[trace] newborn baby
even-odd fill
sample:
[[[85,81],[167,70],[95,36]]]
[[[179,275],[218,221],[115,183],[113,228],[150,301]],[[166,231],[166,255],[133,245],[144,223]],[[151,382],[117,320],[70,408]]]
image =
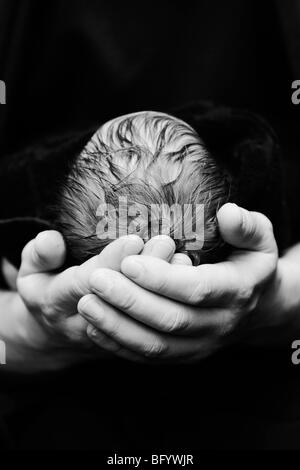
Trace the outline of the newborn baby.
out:
[[[82,262],[98,253],[109,243],[119,236],[134,233],[142,237],[145,242],[155,235],[165,234],[173,237],[178,251],[189,254],[194,264],[219,258],[223,247],[217,230],[216,214],[219,207],[230,199],[230,181],[225,169],[218,165],[195,130],[184,122],[170,115],[147,111],[122,116],[105,123],[93,136],[74,163],[61,189],[56,211],[57,212],[56,227],[65,236],[71,257],[77,262]]]
[[[19,264],[19,255],[26,242],[43,229],[51,228],[61,231],[66,241],[69,254],[67,264],[78,264],[98,253],[109,243],[120,236],[131,233],[138,234],[145,241],[158,234],[168,234],[174,239],[177,250],[190,256],[194,264],[219,261],[229,252],[219,235],[216,219],[218,208],[226,202],[235,202],[251,210],[261,211],[272,220],[279,245],[283,247],[286,228],[282,218],[284,201],[281,190],[281,178],[276,139],[269,127],[263,120],[247,112],[198,104],[178,110],[175,116],[159,112],[148,111],[129,114],[104,123],[98,130],[56,140],[27,150],[21,154],[2,159],[0,171],[3,183],[0,192],[2,200],[8,200],[8,193],[14,188],[15,198],[1,208],[0,236],[3,254],[15,264]]]

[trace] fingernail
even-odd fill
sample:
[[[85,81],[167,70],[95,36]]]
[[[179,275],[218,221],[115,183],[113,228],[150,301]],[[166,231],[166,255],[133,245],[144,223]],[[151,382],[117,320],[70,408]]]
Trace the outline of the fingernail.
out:
[[[86,332],[88,336],[96,337],[98,332],[98,331],[93,325],[89,324],[87,327]]]
[[[92,323],[96,320],[98,325],[101,323],[105,316],[104,314],[104,310],[97,304],[92,303],[89,301],[90,302],[86,302],[86,304],[81,305],[79,311],[80,315],[86,319],[87,321],[91,321]],[[94,329],[94,325],[88,325],[88,327],[93,327]]]
[[[168,239],[164,240],[160,240],[154,243],[151,247],[149,254],[155,253],[155,256],[163,258],[167,258],[173,254],[174,250],[174,243]]]
[[[140,276],[143,270],[143,267],[139,260],[127,258],[124,262],[124,270],[123,268],[124,274],[125,274],[132,278],[136,278]]]
[[[136,254],[140,252],[143,248],[144,244],[142,239],[140,237],[133,235],[129,236],[128,237],[124,247],[123,252],[125,256],[127,255]]]

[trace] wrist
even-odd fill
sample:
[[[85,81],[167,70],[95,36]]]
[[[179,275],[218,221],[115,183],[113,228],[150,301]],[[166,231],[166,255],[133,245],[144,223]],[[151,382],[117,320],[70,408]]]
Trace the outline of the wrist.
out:
[[[276,273],[262,295],[255,312],[258,327],[252,336],[250,343],[261,344],[283,344],[292,339],[300,332],[300,264],[292,261],[290,258],[283,257],[278,260]]]
[[[30,373],[44,371],[58,370],[66,367],[74,362],[70,351],[59,346],[55,339],[34,317],[28,310],[17,292],[7,291],[2,291],[0,294],[0,339],[5,342],[6,350],[6,363],[5,370],[21,373]]]
[[[271,318],[272,318],[275,325],[281,326],[288,325],[295,322],[298,318],[300,311],[300,264],[293,261],[289,258],[284,257],[279,259],[276,275],[271,289],[266,297],[266,301],[268,302],[267,309]]]

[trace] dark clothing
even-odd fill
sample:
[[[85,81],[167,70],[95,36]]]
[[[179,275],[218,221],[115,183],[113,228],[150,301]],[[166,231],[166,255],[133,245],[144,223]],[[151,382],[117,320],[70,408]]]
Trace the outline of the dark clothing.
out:
[[[297,0],[287,2],[238,0],[214,3],[210,0],[185,2],[161,2],[157,5],[138,2],[86,1],[34,1],[0,0],[0,78],[7,84],[7,104],[0,107],[0,156],[18,150],[24,156],[24,147],[51,135],[92,127],[107,119],[123,113],[147,109],[166,110],[188,101],[211,100],[217,103],[246,108],[264,114],[275,128],[283,147],[285,169],[288,179],[288,199],[291,212],[293,240],[299,240],[300,214],[298,202],[299,135],[298,110],[290,103],[291,81],[300,77],[298,56],[299,38]],[[1,374],[1,393],[5,394],[0,411],[5,417],[5,445],[20,448],[161,448],[185,449],[216,448],[300,448],[299,371],[290,362],[290,344],[279,352],[233,350],[222,353],[202,364],[186,367],[146,367],[115,361],[106,364],[81,368],[60,374],[27,379]],[[17,176],[10,197],[2,193],[2,218],[16,217],[19,209],[37,208],[41,202]],[[35,173],[33,168],[31,175],[41,174],[45,177],[34,184],[47,185],[47,172]],[[10,168],[3,159],[2,176]],[[53,169],[62,163],[53,157]]]
[[[62,181],[73,161],[80,153],[94,132],[95,129],[68,136],[64,136],[46,141],[42,144],[31,147],[22,152],[6,156],[0,160],[0,199],[8,202],[0,207],[0,255],[5,257],[16,266],[20,265],[22,248],[42,230],[56,229],[51,212],[51,207],[55,204],[57,195]]]
[[[300,38],[297,22],[300,18],[299,0],[282,1],[236,0],[212,2],[208,0],[183,2],[165,2],[147,8],[135,0],[126,6],[114,1],[75,0],[71,3],[65,0],[42,2],[35,0],[0,0],[0,78],[7,83],[7,104],[0,107],[0,156],[52,136],[96,126],[101,122],[121,114],[146,109],[166,110],[190,101],[211,100],[220,105],[247,108],[267,118],[278,134],[284,155],[284,171],[288,177],[287,193],[293,227],[292,240],[297,241],[300,236],[300,207],[295,195],[298,191],[299,109],[291,103],[291,82],[298,78]]]

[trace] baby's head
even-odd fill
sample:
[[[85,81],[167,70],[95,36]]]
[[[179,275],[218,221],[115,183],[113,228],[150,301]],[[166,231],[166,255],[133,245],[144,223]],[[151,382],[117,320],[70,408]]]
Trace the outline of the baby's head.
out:
[[[168,234],[174,239],[177,251],[189,253],[194,264],[219,261],[230,252],[230,248],[223,243],[219,235],[216,218],[217,209],[226,202],[234,202],[250,210],[262,212],[272,221],[277,242],[281,250],[288,246],[289,230],[285,214],[287,213],[282,185],[282,173],[276,136],[268,124],[261,118],[247,111],[215,106],[209,103],[194,103],[176,110],[176,117],[156,112],[141,112],[119,117],[102,125],[98,131],[90,130],[52,139],[18,154],[1,159],[0,173],[4,184],[0,187],[1,199],[10,203],[1,205],[0,236],[3,255],[18,267],[23,247],[41,230],[54,229],[61,231],[65,238],[69,254],[67,264],[80,263],[97,254],[112,240],[128,233],[136,233],[145,240],[159,234]],[[16,197],[11,198],[12,187]]]
[[[170,115],[151,111],[130,114],[116,118],[102,125],[73,163],[60,191],[56,226],[64,235],[73,262],[81,262],[98,253],[109,243],[120,236],[132,233],[139,235],[145,241],[156,235],[163,234],[169,235],[174,239],[177,251],[189,254],[194,264],[217,260],[221,257],[225,247],[220,238],[217,225],[216,214],[219,207],[229,200],[231,186],[228,172],[214,159],[196,131],[184,121]]]

